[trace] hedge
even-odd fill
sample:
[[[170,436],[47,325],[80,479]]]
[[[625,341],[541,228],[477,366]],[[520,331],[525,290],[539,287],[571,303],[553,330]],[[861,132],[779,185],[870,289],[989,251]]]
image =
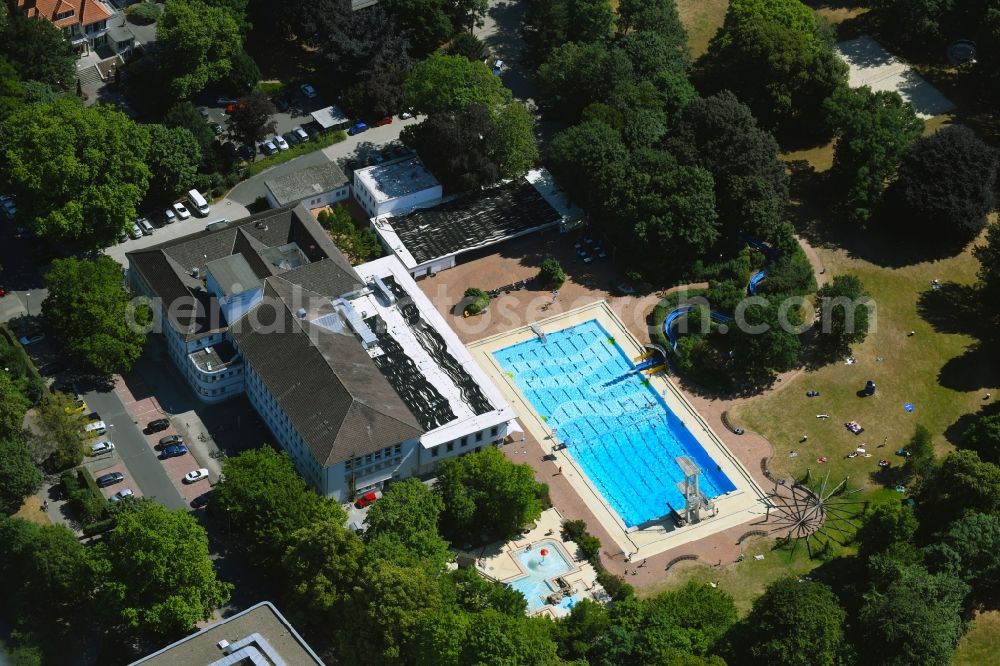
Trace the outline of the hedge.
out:
[[[85,468],[77,468],[77,485],[75,490],[70,493],[71,500],[75,507],[81,514],[81,522],[87,525],[94,524],[106,518],[109,507],[108,501],[104,496],[90,472]]]
[[[94,536],[113,529],[116,525],[116,517],[109,517],[84,526],[82,530],[84,536]]]
[[[578,546],[588,561],[594,568],[597,574],[597,580],[613,600],[621,600],[634,594],[634,588],[624,581],[623,577],[617,576],[606,570],[600,558],[601,543],[599,539],[587,531],[585,520],[573,520],[562,523],[562,535],[564,539],[574,541]]]

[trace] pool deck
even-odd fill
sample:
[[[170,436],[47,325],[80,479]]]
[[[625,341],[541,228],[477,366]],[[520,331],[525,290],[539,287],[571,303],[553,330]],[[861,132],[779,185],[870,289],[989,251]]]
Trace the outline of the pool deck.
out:
[[[573,568],[568,572],[559,576],[569,584],[573,591],[573,595],[581,599],[585,597],[605,604],[608,600],[608,595],[596,581],[597,575],[593,567],[583,556],[573,542],[563,542],[560,534],[563,518],[556,508],[551,508],[543,512],[533,528],[516,539],[503,543],[491,544],[471,554],[477,557],[477,570],[486,577],[501,582],[508,582],[525,575],[515,556],[516,552],[542,541],[557,541]],[[555,618],[567,614],[567,610],[548,605],[533,613]]]
[[[592,484],[573,457],[571,447],[554,452],[556,475],[564,478],[621,551],[620,555],[627,561],[648,558],[734,528],[763,517],[765,493],[737,457],[733,454],[672,382],[663,373],[649,376],[651,385],[660,395],[736,487],[736,490],[714,499],[717,514],[682,528],[675,528],[669,519],[628,528],[603,496]],[[556,436],[492,356],[493,352],[536,337],[533,325],[547,332],[554,332],[592,320],[599,322],[631,359],[645,353],[643,346],[624,325],[607,303],[602,300],[468,344],[469,351],[515,409],[526,431],[524,440],[506,445],[527,453],[527,435],[546,453],[551,452]],[[517,450],[506,452],[516,459]],[[605,548],[611,546],[602,538]]]

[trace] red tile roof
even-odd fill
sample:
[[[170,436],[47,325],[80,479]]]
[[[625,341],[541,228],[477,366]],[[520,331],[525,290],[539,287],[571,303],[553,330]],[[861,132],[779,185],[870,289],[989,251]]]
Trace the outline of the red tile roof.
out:
[[[47,19],[60,28],[79,23],[85,26],[103,20],[107,20],[113,16],[113,12],[103,3],[98,0],[17,0],[17,10],[28,16],[37,16]],[[54,19],[57,15],[71,10],[73,11],[73,15],[59,20]]]

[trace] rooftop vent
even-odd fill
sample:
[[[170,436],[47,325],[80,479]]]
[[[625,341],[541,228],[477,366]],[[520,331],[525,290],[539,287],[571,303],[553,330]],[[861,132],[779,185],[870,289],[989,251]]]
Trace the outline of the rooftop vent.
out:
[[[258,221],[255,225],[256,228],[260,230],[264,230],[264,231],[268,230],[268,225],[263,221]]]
[[[300,307],[296,311],[296,317],[300,319],[304,319],[306,315],[306,311],[305,309]]]
[[[221,650],[225,650],[230,644],[228,640],[224,639],[222,639],[217,643],[217,647]]]
[[[197,267],[195,267],[191,269],[191,276],[195,278],[199,278],[200,276],[200,269]]]

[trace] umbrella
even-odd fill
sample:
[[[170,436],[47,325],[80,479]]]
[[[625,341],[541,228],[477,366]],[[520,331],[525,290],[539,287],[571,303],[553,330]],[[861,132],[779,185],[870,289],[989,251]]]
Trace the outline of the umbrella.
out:
[[[911,403],[905,403],[903,407],[905,411],[909,412],[913,412],[915,408],[915,406]]]
[[[540,551],[541,556],[544,557],[548,555],[548,550],[544,548]]]

